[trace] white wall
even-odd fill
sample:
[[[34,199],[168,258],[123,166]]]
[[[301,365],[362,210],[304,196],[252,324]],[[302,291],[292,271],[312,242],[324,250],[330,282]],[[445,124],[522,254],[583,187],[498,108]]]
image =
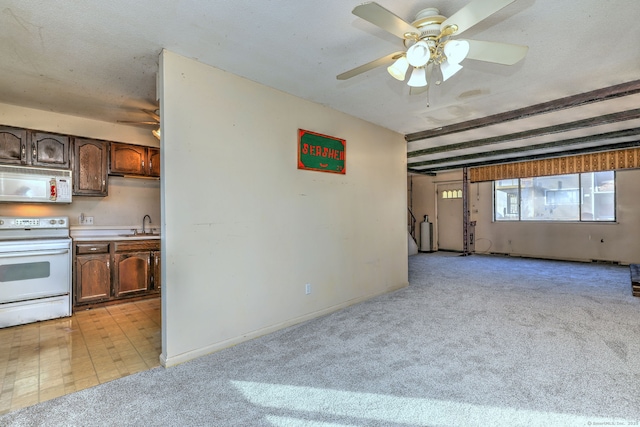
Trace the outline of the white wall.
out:
[[[29,216],[62,215],[69,216],[71,226],[77,225],[80,213],[94,217],[94,226],[141,226],[144,214],[150,214],[155,223],[160,224],[160,181],[118,177],[109,177],[108,197],[98,197],[74,196],[71,204],[32,204],[0,203],[0,216],[22,215]],[[159,142],[152,136],[149,128],[127,126],[35,109],[0,103],[0,125],[31,129],[89,138],[159,147]]]
[[[640,199],[638,195],[638,182],[640,182],[640,170],[626,170],[616,172],[616,185],[617,223],[557,222],[492,222],[492,182],[470,183],[469,198],[470,220],[477,220],[475,249],[477,253],[496,253],[530,257],[585,261],[611,261],[626,264],[640,262]],[[421,214],[435,212],[435,181],[442,180],[445,176],[440,174],[436,177],[420,176],[413,176],[414,191],[413,195],[414,205],[418,206],[416,215]],[[454,174],[448,174],[447,178],[454,178]]]
[[[137,126],[130,126],[57,113],[7,104],[0,103],[0,124],[4,125],[82,137],[150,146],[160,146],[156,138],[152,135],[149,128]]]
[[[163,186],[163,352],[161,359],[166,367],[407,285],[406,188],[406,146],[403,136],[328,108],[308,102],[166,51],[161,56],[161,87]],[[346,139],[346,175],[297,170],[297,132],[300,128]],[[311,283],[312,293],[305,296],[305,283]]]

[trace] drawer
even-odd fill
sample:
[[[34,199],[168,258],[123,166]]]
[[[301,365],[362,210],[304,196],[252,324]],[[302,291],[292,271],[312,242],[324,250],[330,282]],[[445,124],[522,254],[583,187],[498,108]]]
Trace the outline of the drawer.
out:
[[[118,241],[114,243],[116,252],[133,251],[142,251],[146,250],[155,251],[160,249],[160,241],[156,239],[150,240],[124,241]]]
[[[76,244],[76,254],[88,254],[105,253],[109,253],[109,243],[84,243],[82,244]]]

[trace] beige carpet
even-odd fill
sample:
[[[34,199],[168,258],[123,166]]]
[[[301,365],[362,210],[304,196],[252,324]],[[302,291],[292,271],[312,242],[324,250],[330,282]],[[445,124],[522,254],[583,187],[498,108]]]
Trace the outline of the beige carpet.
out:
[[[629,425],[640,420],[640,298],[632,297],[628,267],[475,255],[463,258],[452,253],[419,254],[409,259],[410,287],[170,369],[157,368],[2,416],[1,426],[101,426],[105,425],[158,426],[555,426]]]

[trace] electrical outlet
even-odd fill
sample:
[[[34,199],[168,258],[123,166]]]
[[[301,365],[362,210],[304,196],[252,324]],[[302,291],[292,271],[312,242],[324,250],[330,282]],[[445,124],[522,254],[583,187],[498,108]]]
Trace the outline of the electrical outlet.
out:
[[[93,225],[94,223],[94,217],[90,216],[81,216],[79,219],[79,224],[82,225]]]
[[[308,282],[305,286],[305,294],[307,295],[311,294],[311,284],[309,283]]]

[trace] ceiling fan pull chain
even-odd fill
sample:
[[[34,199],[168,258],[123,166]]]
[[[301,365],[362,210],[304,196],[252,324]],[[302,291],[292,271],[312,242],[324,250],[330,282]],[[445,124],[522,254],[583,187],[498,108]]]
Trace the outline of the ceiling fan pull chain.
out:
[[[427,87],[426,96],[426,107],[429,108],[430,106],[430,97],[431,87],[433,86],[432,81],[432,77],[434,65],[433,62],[430,62],[427,67],[427,76],[428,82],[430,82]]]

